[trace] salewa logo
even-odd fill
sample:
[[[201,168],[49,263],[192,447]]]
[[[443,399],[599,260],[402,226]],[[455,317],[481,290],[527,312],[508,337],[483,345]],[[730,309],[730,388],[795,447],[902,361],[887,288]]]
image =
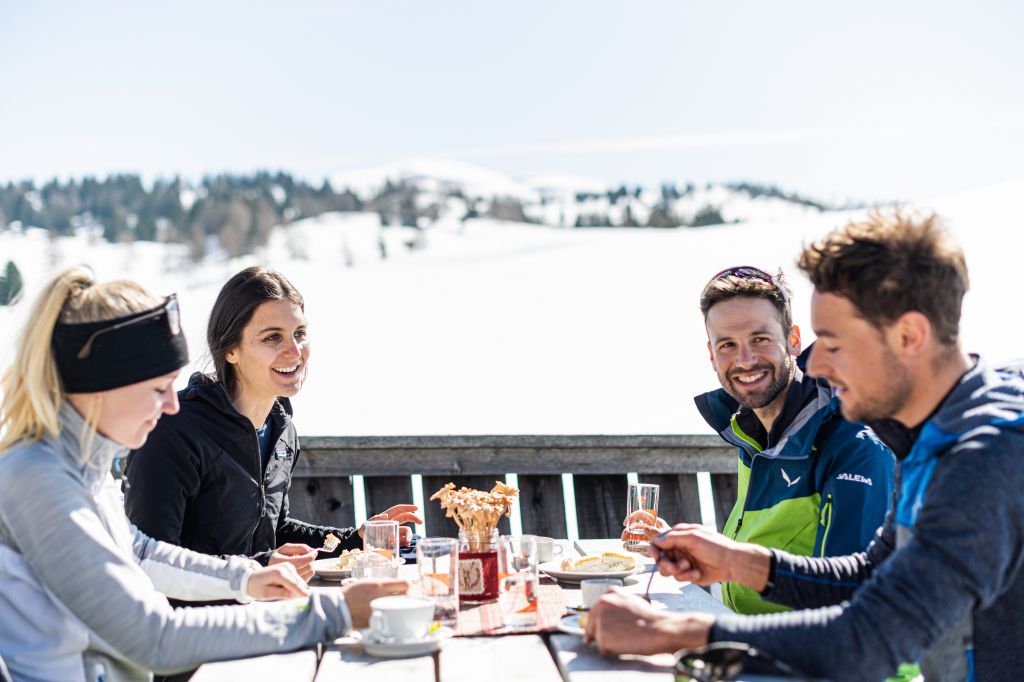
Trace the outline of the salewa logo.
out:
[[[836,480],[844,480],[863,483],[869,486],[873,485],[871,479],[858,474],[841,473],[836,478]]]
[[[801,480],[802,476],[799,476],[795,479],[791,480],[789,476],[785,470],[781,469],[782,476],[787,483],[787,487],[791,487],[797,483]]]

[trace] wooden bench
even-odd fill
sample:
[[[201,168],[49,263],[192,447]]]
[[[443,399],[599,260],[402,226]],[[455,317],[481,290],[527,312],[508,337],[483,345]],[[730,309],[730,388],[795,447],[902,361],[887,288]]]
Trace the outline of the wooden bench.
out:
[[[455,485],[487,489],[510,472],[518,475],[523,532],[563,538],[567,533],[562,473],[572,473],[579,536],[585,538],[618,537],[626,510],[627,472],[637,472],[640,481],[661,484],[659,514],[670,522],[701,522],[697,472],[709,472],[719,530],[736,500],[737,451],[712,435],[597,436],[520,436],[309,437],[301,438],[301,457],[296,467],[290,495],[291,516],[312,522],[343,527],[355,525],[353,475],[363,475],[366,509],[378,511],[413,499],[413,474],[422,474],[423,500],[451,480]],[[455,537],[457,528],[434,501],[425,503],[426,534]],[[508,520],[503,519],[500,531],[509,533]]]

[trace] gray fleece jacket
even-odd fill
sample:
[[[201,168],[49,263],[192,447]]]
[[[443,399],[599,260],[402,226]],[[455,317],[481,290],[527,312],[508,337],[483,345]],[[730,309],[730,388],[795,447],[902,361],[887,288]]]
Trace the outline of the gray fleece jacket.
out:
[[[1024,379],[1019,374],[990,369],[978,359],[925,424],[899,467],[898,500],[867,552],[838,558],[815,559],[774,552],[773,586],[763,594],[768,599],[808,610],[757,617],[719,616],[712,630],[712,639],[745,641],[808,673],[838,681],[878,681],[893,673],[901,661],[919,661],[928,682],[955,680],[1016,680],[1024,677],[1024,497]]]
[[[165,597],[193,601],[231,598],[245,600],[248,579],[256,564],[244,558],[219,559],[150,539],[130,525],[125,515],[118,487],[109,473],[115,457],[125,457],[128,450],[97,434],[92,440],[87,458],[82,455],[83,418],[67,403],[60,412],[62,428],[59,438],[15,446],[0,456],[0,651],[16,680],[149,680],[152,672],[171,673],[192,668],[204,662],[292,650],[333,639],[350,629],[348,610],[339,594],[314,594],[305,600],[174,610]]]

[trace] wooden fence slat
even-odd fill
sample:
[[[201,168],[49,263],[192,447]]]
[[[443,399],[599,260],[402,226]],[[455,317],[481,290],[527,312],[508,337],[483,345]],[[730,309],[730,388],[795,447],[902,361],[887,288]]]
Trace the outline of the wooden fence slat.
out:
[[[701,512],[697,478],[695,474],[684,474],[682,475],[638,475],[639,482],[659,485],[659,504],[658,508],[659,516],[671,525],[677,523],[702,523]]]
[[[580,538],[619,538],[623,529],[623,523],[626,513],[628,488],[626,475],[605,475],[573,474],[578,533]]]
[[[731,511],[737,500],[737,476],[733,474],[711,474],[711,481],[714,497],[714,505],[716,513],[717,530],[722,531]]]
[[[365,475],[363,480],[366,504],[367,518],[380,513],[397,504],[411,504],[413,500],[412,479],[408,476],[379,476]]]
[[[294,478],[289,491],[289,513],[293,518],[313,523],[343,528],[355,526],[354,495],[350,476],[342,477],[308,478]]]
[[[561,475],[525,475],[518,475],[520,491],[519,503],[523,533],[558,538],[568,537],[564,507],[564,494]]]
[[[470,476],[459,475],[451,476],[423,476],[425,512],[424,517],[426,535],[433,537],[458,537],[458,527],[453,520],[447,518],[438,501],[429,499],[432,494],[449,482],[455,483],[456,488],[466,487],[489,491],[494,485],[495,481],[504,481],[504,473],[499,474]],[[499,535],[505,535],[510,534],[509,518],[502,517],[498,525]]]

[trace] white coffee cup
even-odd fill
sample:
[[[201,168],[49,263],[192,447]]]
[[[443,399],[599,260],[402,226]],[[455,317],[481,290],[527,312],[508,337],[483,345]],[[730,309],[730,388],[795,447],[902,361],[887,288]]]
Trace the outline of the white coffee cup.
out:
[[[427,598],[401,595],[376,598],[370,602],[371,613],[370,626],[373,636],[379,641],[405,641],[422,639],[426,635],[433,620],[434,602]]]
[[[557,544],[552,537],[536,536],[538,551],[538,561],[541,563],[552,561],[556,556],[560,556],[563,550],[562,546]]]
[[[580,582],[580,586],[582,602],[582,608],[587,609],[592,608],[598,599],[612,587],[623,585],[623,580],[615,578],[595,578],[593,579],[585,579]]]

